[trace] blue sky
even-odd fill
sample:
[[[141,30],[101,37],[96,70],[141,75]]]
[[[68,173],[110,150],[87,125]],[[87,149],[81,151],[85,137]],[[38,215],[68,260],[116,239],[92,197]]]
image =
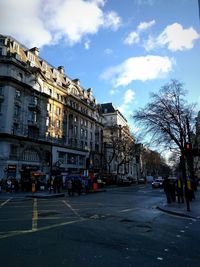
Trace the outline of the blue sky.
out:
[[[132,111],[145,105],[148,101],[150,92],[157,92],[161,86],[175,78],[184,83],[189,93],[187,98],[189,102],[197,102],[200,111],[200,24],[198,6],[198,0],[17,0],[0,0],[0,33],[10,35],[29,48],[36,46],[40,48],[40,57],[56,67],[61,65],[65,66],[65,74],[73,79],[79,78],[83,88],[93,88],[93,93],[98,103],[113,102],[114,106],[120,109],[131,125],[133,121],[130,117]]]

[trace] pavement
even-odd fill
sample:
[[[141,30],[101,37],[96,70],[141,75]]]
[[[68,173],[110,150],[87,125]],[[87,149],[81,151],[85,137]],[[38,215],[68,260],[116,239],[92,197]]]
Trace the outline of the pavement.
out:
[[[190,218],[196,219],[200,219],[200,187],[198,187],[198,189],[195,193],[195,199],[191,202],[190,203],[190,211],[187,211],[186,201],[185,203],[183,203],[173,202],[169,204],[166,201],[158,205],[157,206],[156,208],[162,211],[173,215]]]
[[[5,199],[9,197],[10,198],[40,198],[44,199],[51,198],[55,198],[68,196],[67,190],[60,193],[55,193],[51,192],[44,190],[46,191],[40,191],[32,193],[33,192],[11,192],[13,193],[5,192],[5,191],[0,193],[0,199]],[[104,192],[107,190],[103,188],[101,189],[91,190],[87,193],[89,194],[94,193]]]

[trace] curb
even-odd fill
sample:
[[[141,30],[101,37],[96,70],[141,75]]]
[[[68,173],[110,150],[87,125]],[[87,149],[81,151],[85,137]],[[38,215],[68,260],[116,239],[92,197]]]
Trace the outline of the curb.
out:
[[[27,198],[44,198],[42,199],[51,198],[63,197],[66,195],[63,193],[60,193],[56,194],[34,194],[26,195]]]
[[[162,208],[158,206],[156,206],[156,210],[157,209],[161,211],[166,212],[166,213],[178,216],[187,218],[196,219],[196,217],[183,213],[178,212],[174,211],[172,211]]]
[[[87,193],[89,194],[93,193],[97,193],[106,192],[106,189],[102,189],[98,190],[99,189],[95,190],[91,190]]]

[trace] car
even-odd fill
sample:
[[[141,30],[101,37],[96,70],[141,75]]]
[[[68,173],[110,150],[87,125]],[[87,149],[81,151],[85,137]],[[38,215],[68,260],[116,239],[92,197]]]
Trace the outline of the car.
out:
[[[132,184],[137,184],[138,180],[137,181],[137,177],[128,176],[127,178],[131,183]]]
[[[138,184],[145,184],[146,183],[146,179],[144,178],[139,178],[138,180]]]
[[[100,179],[97,179],[97,182],[98,188],[101,188],[105,187],[106,183]]]
[[[117,183],[118,186],[127,186],[131,185],[131,181],[129,179],[125,178],[120,178]]]
[[[152,183],[152,188],[162,188],[163,186],[163,179],[155,179]]]

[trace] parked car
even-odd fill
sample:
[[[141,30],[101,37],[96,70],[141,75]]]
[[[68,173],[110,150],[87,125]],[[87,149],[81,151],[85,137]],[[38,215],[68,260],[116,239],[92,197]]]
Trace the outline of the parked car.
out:
[[[137,184],[138,180],[137,181],[137,177],[128,176],[127,178],[131,183],[132,184]]]
[[[127,186],[131,185],[131,181],[129,179],[125,178],[120,178],[117,183],[118,186]]]
[[[138,184],[145,184],[146,183],[146,179],[144,178],[139,178],[138,180]]]
[[[163,179],[155,179],[152,183],[152,188],[162,188],[163,186]]]
[[[100,179],[97,179],[97,182],[98,188],[101,188],[105,187],[106,183]]]

